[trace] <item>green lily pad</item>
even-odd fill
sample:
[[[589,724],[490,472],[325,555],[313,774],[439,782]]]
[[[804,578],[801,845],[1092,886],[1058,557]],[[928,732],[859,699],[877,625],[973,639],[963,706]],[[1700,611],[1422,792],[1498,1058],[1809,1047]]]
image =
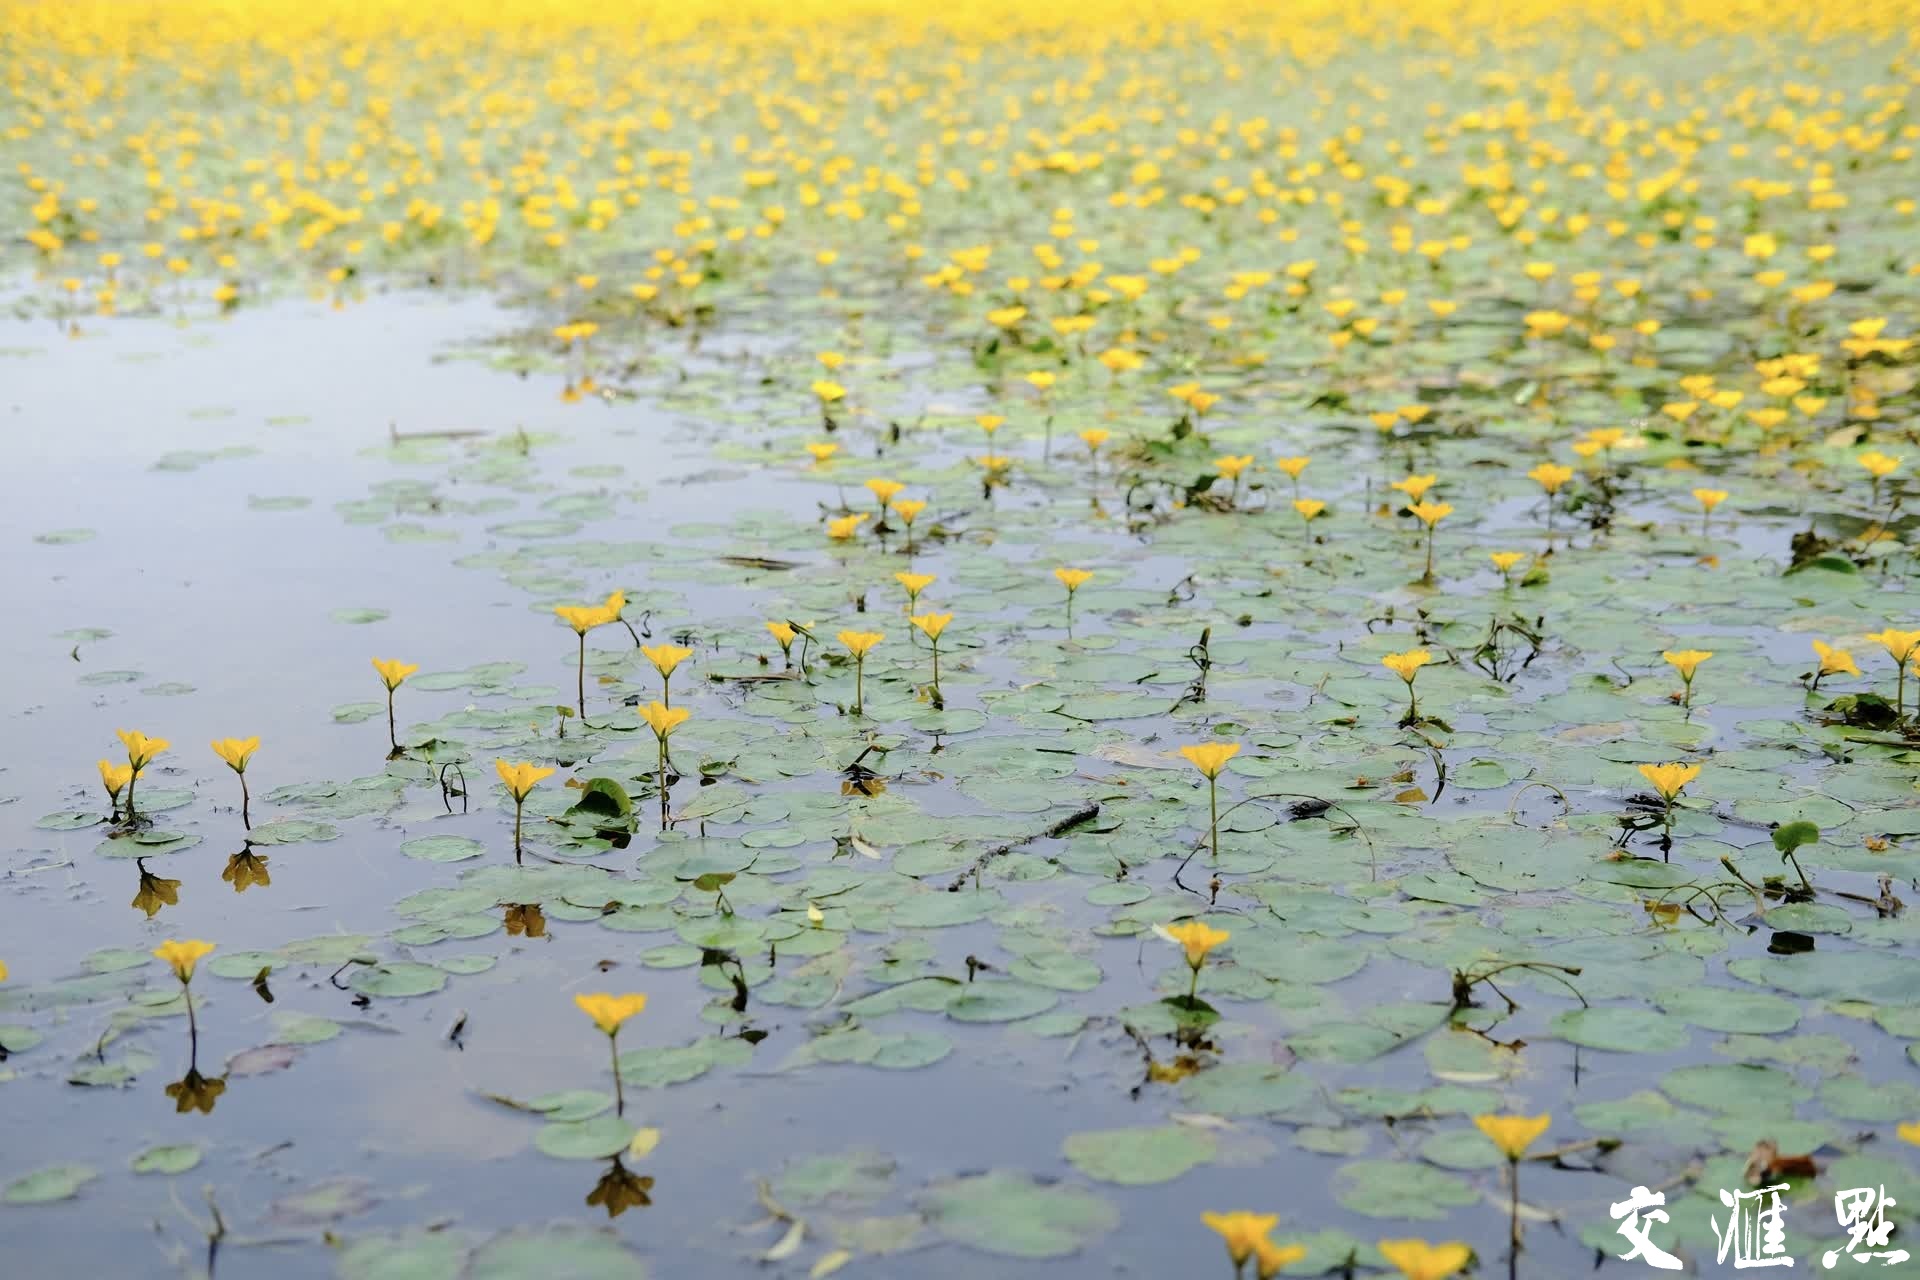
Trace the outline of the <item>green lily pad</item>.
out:
[[[1119,1226],[1120,1214],[1105,1200],[1069,1184],[1039,1182],[1017,1172],[988,1172],[932,1185],[918,1199],[931,1230],[945,1239],[993,1254],[1026,1259],[1066,1258]]]
[[[535,1144],[543,1154],[563,1159],[591,1159],[608,1157],[625,1150],[637,1129],[621,1117],[603,1114],[585,1120],[552,1122],[542,1127],[535,1135]]]
[[[1427,1165],[1397,1160],[1358,1160],[1343,1165],[1335,1172],[1334,1193],[1341,1206],[1370,1218],[1433,1221],[1445,1218],[1451,1211],[1476,1202],[1480,1195],[1469,1182]]]
[[[1552,1020],[1551,1029],[1556,1036],[1584,1047],[1619,1052],[1669,1053],[1679,1050],[1688,1043],[1689,1034],[1685,1021],[1653,1010],[1628,1007],[1595,1006],[1561,1013]]]
[[[176,1144],[152,1147],[134,1156],[130,1162],[130,1169],[137,1174],[178,1174],[187,1172],[198,1166],[204,1157],[204,1149],[195,1144]]]
[[[72,1198],[99,1175],[96,1170],[84,1164],[67,1163],[49,1166],[24,1175],[8,1183],[0,1195],[0,1203],[19,1206],[44,1204]]]
[[[1170,1181],[1213,1157],[1217,1144],[1210,1134],[1187,1126],[1169,1125],[1157,1127],[1092,1131],[1069,1135],[1063,1145],[1063,1154],[1079,1171],[1096,1180],[1127,1185],[1149,1185]]]

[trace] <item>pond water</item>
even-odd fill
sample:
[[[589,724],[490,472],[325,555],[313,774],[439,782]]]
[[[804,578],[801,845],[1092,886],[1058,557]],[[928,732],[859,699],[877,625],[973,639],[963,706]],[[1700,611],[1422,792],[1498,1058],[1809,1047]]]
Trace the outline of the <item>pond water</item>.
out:
[[[1828,313],[1751,280],[1754,246],[1685,246],[1659,197],[1621,209],[1646,240],[1496,241],[1508,203],[1420,214],[1486,238],[1448,272],[1340,253],[1340,219],[1282,200],[1305,239],[1216,224],[1212,208],[1108,200],[1151,174],[1066,195],[999,180],[918,230],[930,246],[815,226],[785,258],[707,256],[681,311],[602,288],[588,266],[648,279],[634,243],[558,260],[529,235],[434,282],[403,236],[385,268],[221,302],[200,276],[125,289],[120,315],[76,311],[53,249],[18,276],[0,346],[9,459],[5,754],[0,770],[0,1272],[431,1280],[435,1277],[1224,1274],[1208,1212],[1276,1213],[1289,1276],[1414,1270],[1378,1243],[1409,1236],[1469,1245],[1479,1274],[1634,1271],[1608,1209],[1640,1184],[1668,1198],[1658,1240],[1697,1270],[1714,1269],[1721,1189],[1780,1184],[1798,1265],[1845,1244],[1834,1193],[1879,1186],[1904,1239],[1920,1150],[1920,844],[1915,695],[1888,654],[1915,617],[1907,476],[1862,461],[1914,439],[1912,154],[1860,146],[1846,213],[1816,202],[1755,221],[1797,244],[1842,243]],[[1000,282],[978,243],[1101,233],[1109,286]],[[1192,78],[1200,53],[1141,37],[1136,66],[1184,76],[1194,110],[1260,101]],[[1690,216],[1748,217],[1742,152],[1719,150]],[[125,759],[117,729],[167,739],[124,803],[93,765]],[[1515,1175],[1476,1117],[1550,1117]],[[575,996],[644,993],[611,1046]],[[1582,268],[1647,284],[1598,301],[1563,280]],[[1833,45],[1832,92],[1886,48]],[[546,768],[519,811],[496,761]],[[259,736],[242,782],[206,743]],[[155,949],[211,941],[185,986]],[[581,639],[556,611],[620,593]],[[689,716],[661,743],[647,717],[664,691]],[[1223,934],[1191,965],[1173,937],[1199,923]],[[1195,240],[1210,309],[1173,257]],[[1021,307],[1100,326],[1039,333]],[[1608,148],[1570,126],[1560,144],[1605,163]],[[1382,136],[1421,136],[1410,97]],[[1387,237],[1401,202],[1358,212]],[[513,55],[573,67],[540,42]]]

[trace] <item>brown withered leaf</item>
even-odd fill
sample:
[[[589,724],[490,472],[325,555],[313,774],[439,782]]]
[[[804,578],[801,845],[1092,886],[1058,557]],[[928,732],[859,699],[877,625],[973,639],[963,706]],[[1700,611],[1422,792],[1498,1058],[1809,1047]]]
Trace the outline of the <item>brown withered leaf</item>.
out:
[[[1810,1180],[1818,1176],[1818,1166],[1811,1154],[1790,1155],[1781,1153],[1773,1139],[1761,1139],[1755,1143],[1745,1168],[1744,1176],[1748,1186],[1761,1186],[1787,1179]]]

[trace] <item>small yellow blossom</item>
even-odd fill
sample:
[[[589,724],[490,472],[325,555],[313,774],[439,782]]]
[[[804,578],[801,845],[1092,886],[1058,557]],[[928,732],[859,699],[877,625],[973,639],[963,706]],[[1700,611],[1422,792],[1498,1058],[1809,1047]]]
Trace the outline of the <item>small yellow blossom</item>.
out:
[[[1197,768],[1208,779],[1216,779],[1226,766],[1227,762],[1241,750],[1239,743],[1210,742],[1179,747],[1179,753]]]
[[[168,939],[153,950],[152,954],[169,965],[178,980],[185,984],[191,981],[199,960],[216,949],[216,944],[194,939],[179,941]]]
[[[599,1029],[610,1036],[615,1036],[623,1023],[644,1010],[648,999],[646,995],[637,993],[617,995],[602,993],[575,994],[574,999],[577,1006],[591,1018]]]
[[[1550,1127],[1551,1117],[1545,1114],[1533,1117],[1488,1114],[1475,1117],[1474,1123],[1509,1160],[1519,1161],[1534,1141]]]

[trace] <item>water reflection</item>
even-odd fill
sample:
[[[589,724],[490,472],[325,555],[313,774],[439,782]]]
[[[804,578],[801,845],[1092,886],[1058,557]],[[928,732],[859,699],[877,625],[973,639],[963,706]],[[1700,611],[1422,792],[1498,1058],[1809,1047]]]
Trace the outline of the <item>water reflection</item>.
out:
[[[508,935],[538,938],[547,936],[546,921],[539,904],[506,904],[503,908],[504,923]]]
[[[242,850],[231,855],[222,874],[223,881],[231,883],[236,893],[243,893],[251,886],[271,887],[267,856],[254,853],[252,843],[248,842]]]
[[[227,1083],[224,1077],[207,1078],[191,1065],[185,1076],[180,1080],[166,1086],[165,1094],[176,1101],[176,1112],[182,1114],[194,1111],[210,1114],[219,1098],[226,1091]]]
[[[165,906],[174,906],[178,904],[179,880],[163,878],[147,870],[144,859],[137,859],[136,864],[139,871],[139,882],[137,891],[130,904],[133,908],[143,911],[147,918],[151,919]]]
[[[620,1156],[616,1154],[611,1158],[609,1167],[600,1177],[595,1186],[586,1198],[586,1205],[604,1207],[610,1219],[617,1217],[630,1208],[651,1206],[650,1193],[655,1181],[651,1176],[637,1175],[625,1167]]]

